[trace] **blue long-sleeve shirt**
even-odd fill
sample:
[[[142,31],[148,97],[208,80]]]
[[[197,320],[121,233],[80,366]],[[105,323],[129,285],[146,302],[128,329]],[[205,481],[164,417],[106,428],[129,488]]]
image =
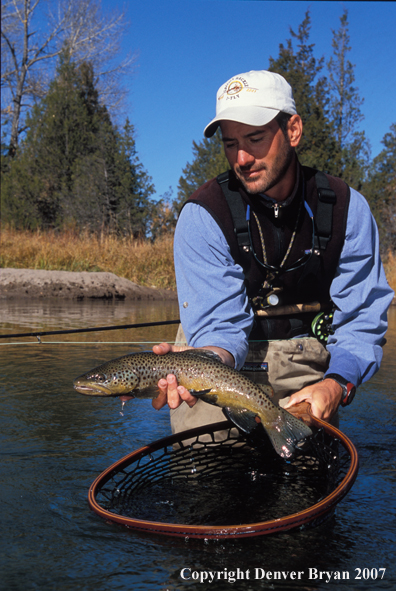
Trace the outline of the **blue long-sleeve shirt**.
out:
[[[232,258],[226,238],[213,217],[202,207],[194,203],[187,203],[181,213],[175,232],[174,254],[181,323],[188,343],[193,347],[216,346],[226,349],[234,356],[236,368],[241,369],[248,351],[248,338],[252,327],[254,316],[245,291],[243,270]],[[377,227],[366,201],[357,191],[351,189],[345,240],[336,273],[330,289],[330,296],[336,307],[333,320],[334,334],[328,338],[327,348],[331,355],[328,373],[338,373],[357,386],[371,377],[379,368],[382,357],[381,343],[387,328],[387,310],[393,297],[393,292],[388,285],[380,258]]]

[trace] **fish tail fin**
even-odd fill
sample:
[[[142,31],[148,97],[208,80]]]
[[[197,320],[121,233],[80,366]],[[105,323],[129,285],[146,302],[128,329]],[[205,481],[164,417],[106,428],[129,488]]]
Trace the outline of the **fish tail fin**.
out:
[[[305,423],[298,419],[282,408],[277,408],[277,416],[276,420],[270,423],[264,424],[267,433],[277,453],[282,457],[286,459],[292,458],[298,450],[302,449],[307,439],[313,434],[311,429]]]

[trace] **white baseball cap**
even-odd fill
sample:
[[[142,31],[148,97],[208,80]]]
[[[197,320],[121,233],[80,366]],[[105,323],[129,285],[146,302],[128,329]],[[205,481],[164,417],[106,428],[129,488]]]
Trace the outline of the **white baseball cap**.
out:
[[[259,71],[252,71],[234,76],[219,88],[216,98],[216,117],[204,128],[204,135],[212,138],[221,120],[230,120],[250,125],[259,126],[267,124],[281,111],[292,115],[297,113],[291,87],[281,75],[264,70]]]

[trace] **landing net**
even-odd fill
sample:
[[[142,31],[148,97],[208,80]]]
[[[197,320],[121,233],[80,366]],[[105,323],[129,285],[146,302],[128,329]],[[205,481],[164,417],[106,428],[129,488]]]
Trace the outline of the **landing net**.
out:
[[[236,428],[227,421],[205,426],[167,437],[138,449],[115,463],[102,473],[90,487],[88,498],[90,507],[103,518],[135,530],[188,538],[218,538],[257,536],[320,524],[331,515],[336,504],[347,494],[356,478],[358,470],[358,458],[356,448],[345,435],[327,423],[315,419],[317,428],[306,449],[292,461],[283,460],[273,450],[270,444],[259,438],[259,443],[236,433]],[[216,440],[220,433],[226,437],[220,442]]]

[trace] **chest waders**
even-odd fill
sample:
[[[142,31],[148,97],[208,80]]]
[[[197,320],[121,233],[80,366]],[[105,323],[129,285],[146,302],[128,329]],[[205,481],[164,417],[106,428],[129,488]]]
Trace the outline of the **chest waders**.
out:
[[[324,303],[314,302],[309,309],[310,317],[309,335],[299,338],[264,340],[257,339],[249,341],[249,351],[241,372],[257,384],[270,385],[274,391],[273,401],[283,406],[288,402],[290,395],[306,386],[320,381],[328,367],[330,355],[324,346],[331,331],[332,314],[329,302]],[[318,195],[317,208],[314,220],[314,228],[311,258],[306,262],[301,281],[310,273],[314,273],[321,253],[325,251],[332,236],[333,224],[333,208],[336,202],[336,194],[330,187],[329,181],[324,173],[317,171],[314,176]],[[253,256],[246,211],[239,191],[230,189],[230,171],[217,176],[217,181],[221,188],[231,214],[239,253],[237,262],[241,265],[246,277],[249,273]],[[184,403],[178,408],[171,411],[171,425],[173,433],[222,420],[224,416],[220,408],[214,407],[199,400],[191,409]],[[296,304],[285,306],[267,306],[255,310],[255,316],[274,318],[283,314],[305,312],[310,304]],[[175,343],[179,345],[188,344],[180,324]],[[338,426],[338,412],[333,418],[332,423]],[[220,440],[224,435],[219,431],[216,435]],[[248,293],[251,302],[256,294]]]
[[[248,355],[241,371],[258,384],[270,384],[274,391],[274,401],[285,404],[291,394],[312,383],[319,381],[328,367],[329,355],[324,346],[331,331],[332,311],[319,311],[324,305],[316,302],[309,305],[296,302],[294,306],[272,306],[269,302],[264,309],[256,309],[255,314],[272,318],[280,314],[297,313],[296,305],[303,312],[312,309],[315,316],[311,324],[310,336],[316,338],[293,338],[288,340],[250,341]],[[246,212],[239,192],[230,190],[229,185],[229,171],[218,176],[217,179],[229,207],[234,224],[234,229],[240,253],[239,261],[246,275],[250,269],[252,254],[252,245]],[[318,196],[318,203],[315,219],[315,229],[313,237],[313,257],[320,256],[320,251],[325,251],[332,234],[333,208],[336,201],[336,194],[330,187],[329,181],[324,173],[316,171],[315,180]],[[310,258],[306,263],[308,273],[315,263],[315,259]],[[250,294],[250,299],[253,300],[254,294]]]

